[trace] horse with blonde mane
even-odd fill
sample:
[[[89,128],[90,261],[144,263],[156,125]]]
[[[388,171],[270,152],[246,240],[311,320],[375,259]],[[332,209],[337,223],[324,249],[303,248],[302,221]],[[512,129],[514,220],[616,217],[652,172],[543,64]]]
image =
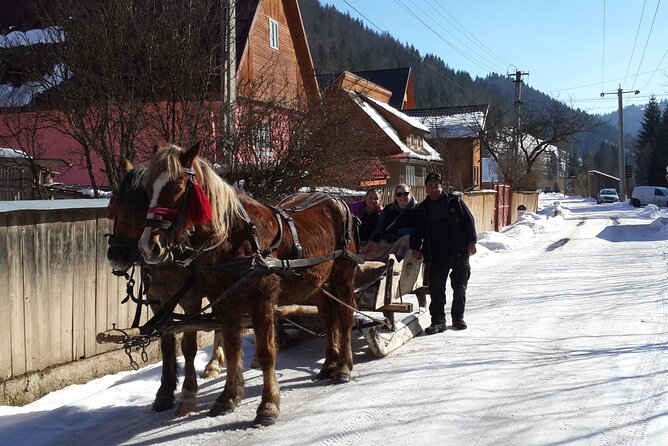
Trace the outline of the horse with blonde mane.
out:
[[[186,150],[171,145],[157,152],[151,160],[146,185],[150,201],[146,225],[139,246],[146,263],[157,264],[170,260],[175,250],[184,245],[191,253],[191,267],[200,287],[213,299],[213,309],[223,328],[224,350],[227,362],[227,377],[224,390],[208,413],[213,416],[232,412],[243,397],[244,387],[241,340],[242,315],[250,314],[255,336],[255,354],[263,373],[263,392],[253,426],[273,424],[280,413],[280,394],[275,372],[274,306],[289,304],[315,304],[325,327],[325,360],[317,376],[335,383],[348,383],[353,365],[351,341],[355,302],[353,293],[358,249],[354,220],[347,206],[339,200],[325,194],[293,194],[274,208],[261,204],[245,194],[239,193],[216,174],[208,162],[199,157],[200,143]]]
[[[109,235],[107,257],[115,274],[123,275],[141,259],[137,244],[144,228],[144,222],[149,202],[144,186],[147,169],[142,166],[135,167],[125,159],[120,167],[123,174],[119,188],[115,190],[108,206],[108,217],[114,221],[113,233]],[[176,338],[174,332],[166,332],[160,336],[160,347],[163,360],[160,386],[151,407],[158,413],[175,407],[175,391],[177,384]],[[171,268],[154,267],[149,270],[151,278],[145,299],[149,302],[154,315],[160,312],[185,284],[191,275],[190,271]],[[197,331],[185,331],[181,341],[181,349],[185,359],[184,380],[180,397],[176,404],[176,415],[181,416],[196,410],[196,399],[198,387],[194,361],[197,350]],[[224,360],[220,330],[216,330],[210,359],[202,373],[203,378],[213,378],[218,376]],[[186,315],[198,315],[202,307],[203,294],[195,287],[191,287],[179,299],[179,304]]]

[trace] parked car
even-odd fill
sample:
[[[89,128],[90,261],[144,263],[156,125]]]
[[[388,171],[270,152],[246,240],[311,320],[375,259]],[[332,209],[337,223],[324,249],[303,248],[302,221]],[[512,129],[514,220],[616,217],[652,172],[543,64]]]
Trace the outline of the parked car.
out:
[[[648,204],[654,204],[663,207],[668,207],[668,188],[660,186],[635,186],[632,192],[630,203],[635,207],[645,206]]]
[[[597,199],[597,204],[606,203],[614,203],[619,201],[619,196],[616,190],[611,188],[605,188],[600,190]]]

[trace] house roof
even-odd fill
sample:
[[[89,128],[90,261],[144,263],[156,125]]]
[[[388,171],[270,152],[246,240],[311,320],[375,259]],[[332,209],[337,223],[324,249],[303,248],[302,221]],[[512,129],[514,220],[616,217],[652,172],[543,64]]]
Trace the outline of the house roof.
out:
[[[403,110],[406,115],[413,117],[428,127],[434,138],[474,138],[479,136],[480,129],[484,129],[486,121],[489,105],[478,105]]]
[[[407,93],[411,71],[411,67],[403,67],[399,68],[351,72],[358,76],[382,87],[390,91],[391,95],[389,102],[391,106],[399,110],[403,108],[404,99]],[[325,73],[317,75],[318,82],[321,90],[323,90],[333,83],[343,73],[340,72],[336,73]]]
[[[386,118],[387,114],[391,114],[395,117],[400,119],[409,125],[423,132],[428,130],[413,119],[379,101],[364,95],[353,92],[349,93],[353,100],[369,117],[377,126],[394,144],[398,149],[398,153],[387,154],[386,158],[409,158],[433,161],[441,161],[442,159],[436,150],[435,150],[424,140],[422,149],[413,149],[407,146],[399,136],[398,132]]]

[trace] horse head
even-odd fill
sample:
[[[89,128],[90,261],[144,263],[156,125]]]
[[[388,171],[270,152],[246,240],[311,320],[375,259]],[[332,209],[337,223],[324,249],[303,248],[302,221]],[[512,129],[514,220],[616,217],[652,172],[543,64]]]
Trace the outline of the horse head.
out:
[[[220,218],[214,215],[221,208],[219,197],[212,200],[208,193],[218,187],[217,182],[223,182],[214,172],[208,163],[198,157],[202,143],[198,143],[186,151],[173,145],[162,149],[154,155],[149,166],[146,188],[149,198],[149,207],[146,214],[145,227],[140,240],[139,247],[142,255],[148,264],[162,263],[170,260],[174,257],[173,250],[177,244],[182,244],[188,232],[201,232],[204,225],[213,220],[204,231],[209,233],[215,238],[219,234]]]
[[[137,245],[143,230],[144,220],[148,206],[148,196],[145,192],[143,182],[146,169],[142,167],[134,167],[130,161],[123,160],[121,167],[123,175],[119,188],[113,194],[108,207],[108,217],[114,221],[113,232],[108,239],[107,257],[114,272],[123,272],[130,268],[141,256]]]

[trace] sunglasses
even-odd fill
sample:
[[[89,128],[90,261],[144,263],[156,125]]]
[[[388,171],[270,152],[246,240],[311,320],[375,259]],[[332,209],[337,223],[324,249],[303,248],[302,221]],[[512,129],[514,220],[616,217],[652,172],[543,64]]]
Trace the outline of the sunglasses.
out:
[[[410,192],[397,192],[396,195],[396,197],[406,197],[410,195]]]

